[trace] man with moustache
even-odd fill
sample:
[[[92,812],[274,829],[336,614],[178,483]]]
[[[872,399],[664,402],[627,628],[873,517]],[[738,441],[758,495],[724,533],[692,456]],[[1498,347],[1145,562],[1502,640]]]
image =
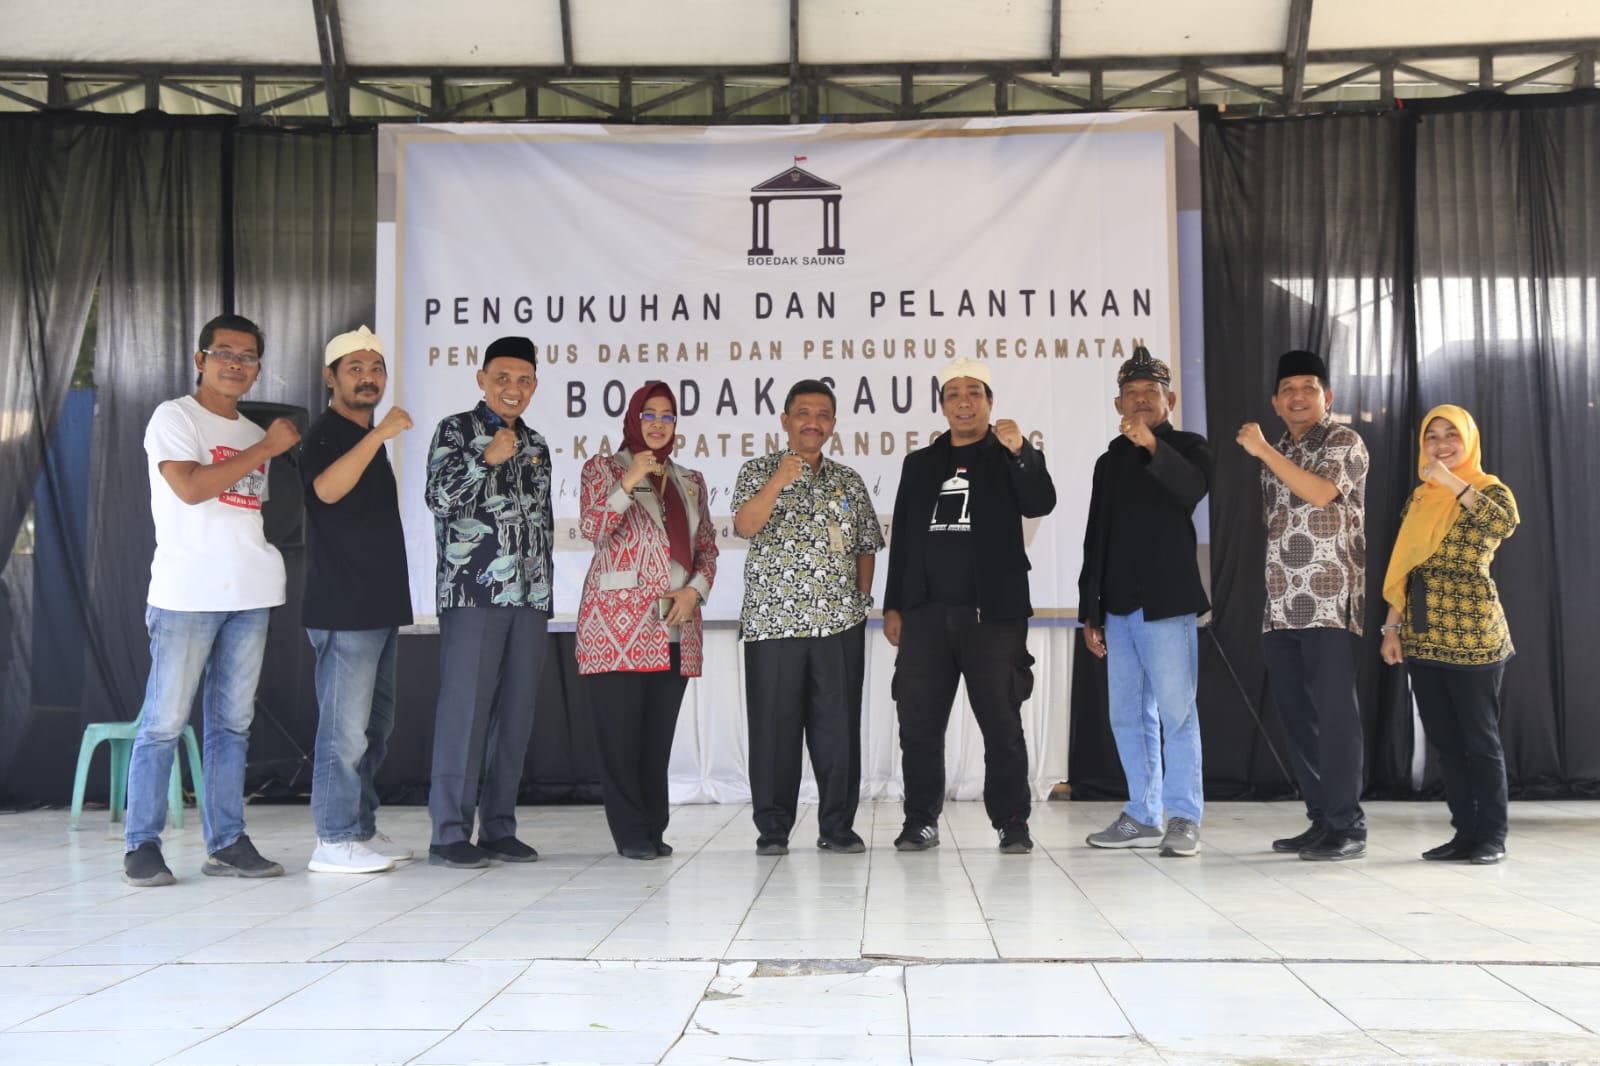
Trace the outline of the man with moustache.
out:
[[[265,539],[261,508],[266,491],[268,463],[300,441],[293,423],[279,417],[264,431],[239,412],[238,403],[258,379],[265,344],[260,328],[243,316],[224,314],[203,326],[193,361],[198,373],[195,393],[157,406],[144,433],[156,540],[146,611],[152,662],[128,772],[123,880],[139,888],[174,884],[159,844],[168,814],[168,787],[176,748],[204,675],[203,833],[208,855],[201,872],[207,876],[281,877],[284,867],[261,856],[244,831],[243,794],[250,726],[266,641],[270,609],[285,602],[286,576],[281,554]]]
[[[822,455],[836,428],[836,402],[832,390],[822,381],[804,380],[789,389],[780,421],[788,436],[787,450],[748,461],[739,472],[734,490],[735,532],[748,540],[740,630],[745,652],[750,782],[758,855],[784,855],[797,814],[802,739],[809,750],[819,793],[817,848],[828,852],[861,853],[866,845],[852,827],[859,800],[861,699],[864,681],[865,621],[870,608],[875,555],[884,542],[870,495],[859,473]]]
[[[386,871],[413,853],[377,829],[374,778],[384,758],[395,715],[398,627],[413,620],[396,483],[384,444],[413,426],[407,411],[394,406],[374,425],[374,410],[386,394],[387,374],[382,341],[364,326],[332,338],[325,347],[323,379],[331,393],[328,410],[309,428],[299,464],[306,489],[307,565],[302,620],[315,653],[319,721],[314,750],[311,808],[318,841],[308,867],[314,872],[362,874]]]
[[[516,837],[515,807],[534,714],[538,680],[552,605],[553,541],[550,452],[545,440],[521,419],[538,386],[536,347],[527,337],[507,336],[488,344],[476,380],[484,398],[471,410],[446,417],[437,426],[430,446],[425,499],[435,518],[441,667],[435,726],[429,810],[433,828],[429,864],[458,868],[482,868],[492,861],[533,862],[538,852]],[[479,827],[477,844],[470,840],[476,814]]]
[[[1118,371],[1115,403],[1121,432],[1095,464],[1079,586],[1080,615],[1089,652],[1107,660],[1110,723],[1128,785],[1129,801],[1109,827],[1086,837],[1090,846],[1105,848],[1160,848],[1161,856],[1192,856],[1200,850],[1199,831],[1203,809],[1201,745],[1196,698],[1198,669],[1197,616],[1210,609],[1198,569],[1192,512],[1209,490],[1213,462],[1204,436],[1175,430],[1168,418],[1175,400],[1169,368],[1140,345]]]
[[[945,789],[945,734],[958,685],[963,679],[985,746],[984,804],[1004,854],[1031,852],[1028,757],[1019,708],[1032,692],[1032,655],[1026,650],[1027,620],[1032,613],[1022,519],[1048,515],[1056,505],[1056,492],[1042,453],[1029,442],[1012,419],[990,423],[993,399],[991,372],[986,364],[963,358],[942,366],[938,374],[941,408],[951,429],[905,459],[896,498],[885,595],[884,634],[898,650],[893,685],[898,713],[905,794],[903,827],[894,844],[899,851],[918,851],[936,847]]]
[[[1272,849],[1315,861],[1344,861],[1365,855],[1367,832],[1359,799],[1363,781],[1363,732],[1355,688],[1354,639],[1362,634],[1365,584],[1364,488],[1370,461],[1363,440],[1352,429],[1335,423],[1328,412],[1333,396],[1323,358],[1311,351],[1293,350],[1281,355],[1272,407],[1287,428],[1275,446],[1267,443],[1257,423],[1247,423],[1238,430],[1237,443],[1262,463],[1263,518],[1266,524],[1266,600],[1263,643],[1268,676],[1290,743],[1291,759],[1311,824],[1301,834],[1273,841]]]

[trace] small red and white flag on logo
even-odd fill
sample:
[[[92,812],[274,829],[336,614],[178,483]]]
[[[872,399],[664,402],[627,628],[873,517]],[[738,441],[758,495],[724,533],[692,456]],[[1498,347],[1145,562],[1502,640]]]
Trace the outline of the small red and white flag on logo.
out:
[[[806,161],[808,157],[804,156],[794,156],[794,163],[798,164]]]

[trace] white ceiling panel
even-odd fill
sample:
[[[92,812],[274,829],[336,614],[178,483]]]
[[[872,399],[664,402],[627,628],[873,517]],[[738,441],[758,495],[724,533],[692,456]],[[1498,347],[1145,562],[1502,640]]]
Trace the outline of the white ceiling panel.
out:
[[[320,58],[310,0],[126,0],[0,0],[0,58],[51,61],[127,63],[145,61],[191,63],[319,64]]]
[[[562,64],[563,54],[558,0],[465,0],[446,4],[435,0],[340,0],[342,35],[349,65],[379,67],[402,66],[550,66]],[[308,25],[311,21],[310,0],[292,0],[289,6],[303,8]]]
[[[819,64],[1037,59],[1049,55],[1050,0],[802,0],[800,11],[800,61]],[[779,0],[787,23],[787,2]]]
[[[786,0],[609,0],[599,3],[574,0],[571,7],[574,58],[577,63],[590,66],[731,65],[787,63],[789,59],[789,6]]]

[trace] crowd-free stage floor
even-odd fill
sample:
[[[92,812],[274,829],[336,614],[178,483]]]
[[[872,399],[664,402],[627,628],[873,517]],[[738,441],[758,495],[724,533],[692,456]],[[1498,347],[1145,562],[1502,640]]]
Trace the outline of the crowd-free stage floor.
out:
[[[250,806],[249,834],[289,875],[265,882],[204,878],[197,816],[165,838],[178,885],[138,890],[121,883],[121,839],[103,812],[87,812],[76,834],[57,810],[0,815],[0,1063],[220,1064],[537,1063],[1321,1063],[1600,1062],[1600,802],[1513,803],[1509,860],[1498,868],[1420,862],[1417,854],[1450,836],[1443,804],[1371,804],[1369,857],[1348,863],[1313,863],[1270,852],[1269,841],[1304,827],[1297,804],[1212,804],[1198,858],[1088,849],[1082,839],[1116,816],[1114,803],[1037,804],[1032,855],[1001,855],[980,803],[951,804],[937,851],[896,853],[897,804],[864,805],[857,824],[870,849],[858,856],[817,853],[812,808],[806,808],[787,857],[756,857],[748,806],[687,806],[674,810],[671,859],[637,863],[614,854],[599,807],[524,808],[520,835],[542,852],[539,863],[460,872],[426,865],[426,810],[385,808],[380,826],[425,856],[384,875],[308,874],[312,827],[306,807]]]

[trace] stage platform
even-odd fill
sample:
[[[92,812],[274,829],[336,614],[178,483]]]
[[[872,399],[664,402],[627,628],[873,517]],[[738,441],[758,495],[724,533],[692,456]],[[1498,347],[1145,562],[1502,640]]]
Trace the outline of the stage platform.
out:
[[[204,878],[198,817],[168,834],[165,851],[178,885],[136,890],[121,883],[121,837],[102,812],[87,812],[76,834],[59,810],[0,815],[0,1063],[224,1064],[529,1063],[1375,1063],[1600,1062],[1600,802],[1514,802],[1508,862],[1496,868],[1420,862],[1418,853],[1450,836],[1442,803],[1375,803],[1368,808],[1372,849],[1365,860],[1324,865],[1270,852],[1270,840],[1304,827],[1297,804],[1217,803],[1208,809],[1198,858],[1090,850],[1082,839],[1114,818],[1117,804],[1052,802],[1035,806],[1032,855],[1001,855],[980,803],[951,804],[937,851],[897,854],[898,804],[866,804],[856,825],[871,847],[860,856],[817,853],[812,808],[806,808],[786,858],[756,857],[748,806],[689,805],[674,810],[671,859],[640,864],[614,855],[599,807],[525,807],[520,835],[542,852],[537,864],[455,872],[412,861],[382,876],[319,875],[304,870],[314,841],[307,807],[249,807],[251,838],[290,872],[267,882]],[[385,808],[379,824],[423,854],[429,831],[424,808]]]

